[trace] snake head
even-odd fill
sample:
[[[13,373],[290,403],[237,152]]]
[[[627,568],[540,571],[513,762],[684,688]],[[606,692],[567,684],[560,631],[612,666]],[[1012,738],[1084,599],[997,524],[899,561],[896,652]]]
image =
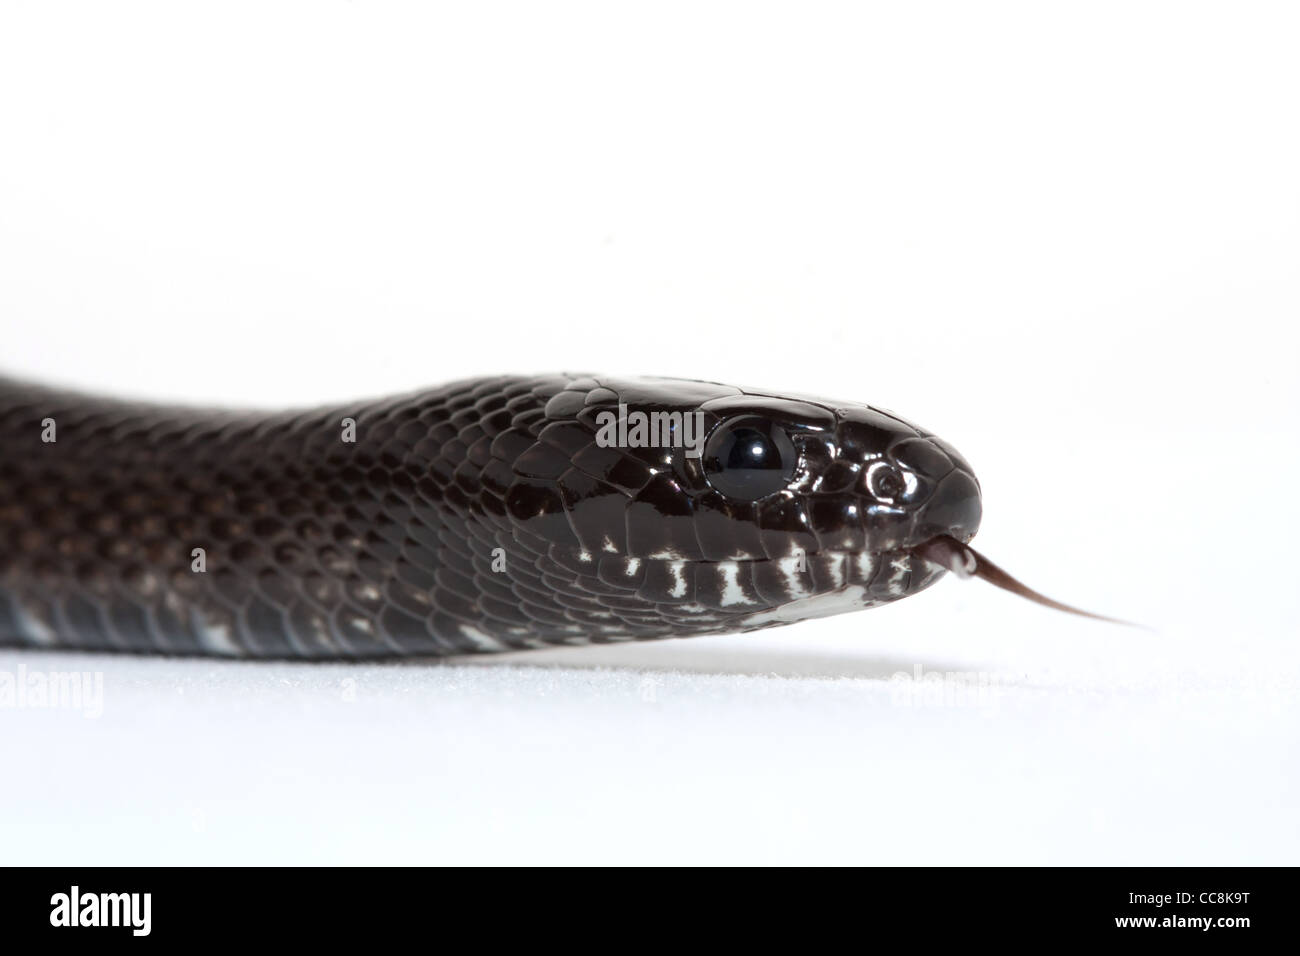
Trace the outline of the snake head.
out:
[[[605,586],[633,585],[647,612],[674,617],[683,611],[696,632],[761,626],[884,603],[915,593],[937,580],[947,568],[917,556],[913,549],[940,534],[965,543],[976,533],[981,515],[979,487],[966,461],[947,444],[901,418],[871,407],[677,379],[613,379],[575,378],[548,401],[536,446],[518,458],[505,505],[519,529],[546,539],[550,555],[567,561],[566,573],[587,571]]]

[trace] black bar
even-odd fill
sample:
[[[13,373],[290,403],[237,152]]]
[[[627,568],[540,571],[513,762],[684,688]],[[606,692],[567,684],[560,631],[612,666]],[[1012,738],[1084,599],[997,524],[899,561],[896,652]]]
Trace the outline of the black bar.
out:
[[[349,940],[361,944],[418,934],[422,949],[463,948],[456,939],[480,933],[482,945],[517,938],[537,946],[581,939],[605,940],[604,948],[756,938],[770,944],[783,935],[806,948],[820,948],[836,937],[869,947],[900,936],[926,948],[938,941],[1135,941],[1140,944],[1212,940],[1221,945],[1291,938],[1295,924],[1294,873],[1287,869],[1207,868],[885,869],[808,872],[684,870],[622,871],[598,874],[411,869],[151,868],[11,868],[3,871],[0,920],[6,942],[149,942],[239,943],[271,938],[336,946]],[[69,926],[75,885],[79,922],[117,920],[118,926]]]

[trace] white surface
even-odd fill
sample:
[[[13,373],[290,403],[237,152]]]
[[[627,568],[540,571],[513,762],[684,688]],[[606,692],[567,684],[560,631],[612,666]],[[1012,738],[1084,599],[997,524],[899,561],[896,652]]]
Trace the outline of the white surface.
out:
[[[894,5],[472,5],[455,12],[360,2],[208,7],[7,5],[0,14],[0,308],[4,372],[122,393],[258,404],[302,403],[380,393],[482,372],[581,369],[692,376],[872,401],[933,427],[972,459],[986,490],[982,550],[1050,595],[1156,626],[1156,634],[1075,621],[977,584],[951,581],[891,607],[754,635],[529,655],[443,666],[302,666],[1,654],[0,671],[85,669],[104,673],[103,713],[0,708],[0,861],[56,863],[314,861],[1297,863],[1298,852],[1296,319],[1300,313],[1300,66],[1295,8],[1272,4]],[[986,693],[909,699],[893,673],[983,672]]]

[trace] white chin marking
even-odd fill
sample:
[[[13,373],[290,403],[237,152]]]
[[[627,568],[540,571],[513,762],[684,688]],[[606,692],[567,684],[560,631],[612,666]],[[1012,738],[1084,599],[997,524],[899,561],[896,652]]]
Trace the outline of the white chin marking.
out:
[[[470,640],[478,648],[485,651],[502,651],[510,649],[491,636],[471,625],[463,624],[459,628],[462,635]]]
[[[727,606],[750,603],[739,584],[738,578],[739,568],[735,562],[727,562],[719,565],[719,570],[723,583],[723,588],[720,600],[722,606]]]
[[[767,611],[760,612],[746,618],[743,625],[747,626],[775,623],[790,623],[855,611],[869,606],[866,589],[860,585],[852,585],[838,590],[796,600]]]
[[[673,561],[669,563],[669,568],[673,576],[674,580],[673,586],[669,593],[671,597],[678,598],[685,596],[687,588],[685,576],[686,561]]]
[[[785,576],[787,589],[790,594],[795,595],[800,600],[811,595],[803,575],[806,573],[807,562],[806,558],[801,556],[777,560],[777,565]]]
[[[207,618],[197,611],[191,616],[200,644],[208,651],[215,654],[236,656],[240,655],[240,649],[234,641],[230,627],[227,623],[217,620]]]
[[[56,634],[45,621],[36,615],[29,612],[22,606],[18,604],[16,617],[19,630],[30,643],[43,646],[53,645],[56,641]]]

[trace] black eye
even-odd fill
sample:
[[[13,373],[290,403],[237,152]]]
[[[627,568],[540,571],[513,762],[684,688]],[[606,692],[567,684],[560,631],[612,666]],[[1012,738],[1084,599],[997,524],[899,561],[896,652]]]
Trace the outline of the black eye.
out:
[[[778,425],[760,417],[745,417],[722,423],[709,436],[704,449],[703,462],[708,481],[718,491],[730,498],[752,502],[787,487],[793,475],[799,457],[786,431]]]
[[[906,481],[899,469],[888,463],[881,462],[872,466],[868,474],[868,487],[872,495],[886,501],[891,501],[903,495],[907,489]]]

